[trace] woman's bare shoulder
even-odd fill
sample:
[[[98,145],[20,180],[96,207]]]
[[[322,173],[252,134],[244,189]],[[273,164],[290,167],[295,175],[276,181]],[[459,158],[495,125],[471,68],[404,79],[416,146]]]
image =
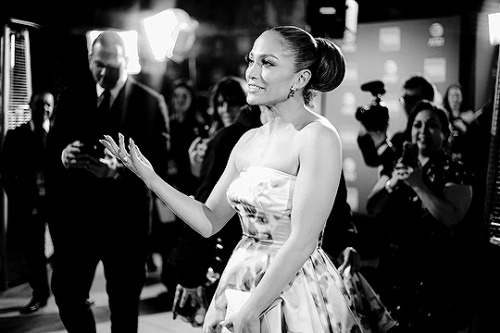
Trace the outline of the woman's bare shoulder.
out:
[[[331,137],[333,140],[339,137],[338,131],[334,126],[328,119],[321,115],[317,115],[317,116],[313,118],[307,123],[303,126],[300,132],[303,136],[315,137],[317,136],[321,137],[322,136]]]

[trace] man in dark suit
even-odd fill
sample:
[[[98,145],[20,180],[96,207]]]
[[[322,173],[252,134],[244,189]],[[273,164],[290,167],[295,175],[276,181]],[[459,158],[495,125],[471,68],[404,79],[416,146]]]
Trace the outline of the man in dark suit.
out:
[[[50,294],[47,267],[47,259],[45,255],[45,235],[47,219],[47,199],[45,186],[46,162],[45,145],[47,133],[50,127],[50,119],[54,106],[54,97],[49,91],[40,91],[32,95],[30,102],[31,120],[7,132],[0,160],[1,182],[8,196],[10,212],[9,217],[9,223],[17,224],[16,228],[22,231],[21,240],[28,277],[28,281],[32,289],[32,297],[29,303],[19,311],[24,314],[35,312],[46,305]]]
[[[106,283],[110,312],[112,332],[137,332],[140,295],[146,276],[145,267],[149,249],[152,197],[152,192],[132,173],[121,165],[98,141],[107,133],[118,140],[118,133],[122,133],[126,138],[133,138],[142,148],[159,174],[167,171],[167,112],[164,98],[158,93],[128,76],[126,71],[127,61],[124,42],[116,32],[106,30],[96,38],[89,54],[89,67],[93,80],[89,85],[82,85],[75,89],[69,88],[60,95],[54,115],[54,127],[48,142],[55,173],[50,175],[54,218],[51,225],[55,254],[53,266],[52,287],[60,317],[68,332],[97,332],[92,311],[86,301],[98,263],[102,262]],[[109,210],[110,206],[120,207],[116,210]]]

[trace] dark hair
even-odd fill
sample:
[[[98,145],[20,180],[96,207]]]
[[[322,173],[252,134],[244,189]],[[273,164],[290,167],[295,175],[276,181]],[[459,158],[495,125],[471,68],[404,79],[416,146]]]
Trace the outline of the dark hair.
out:
[[[197,92],[195,87],[192,81],[183,79],[178,79],[172,83],[172,93],[173,95],[173,91],[177,88],[182,87],[189,91],[191,95],[193,100],[195,100],[197,97]]]
[[[196,123],[196,115],[199,110],[197,105],[198,97],[197,91],[192,81],[184,79],[178,79],[172,83],[171,95],[169,99],[170,103],[170,106],[174,112],[177,112],[173,109],[173,105],[171,103],[173,94],[176,89],[181,87],[186,89],[190,93],[191,97],[191,104],[186,111],[185,117],[185,121],[189,123]],[[170,115],[174,117],[174,114]]]
[[[435,89],[433,84],[425,77],[419,73],[415,73],[410,76],[403,84],[403,89],[419,89],[421,93],[421,98],[430,101],[434,101],[435,93]]]
[[[405,136],[408,141],[411,137],[411,133],[412,127],[416,117],[421,111],[428,110],[437,115],[440,122],[442,126],[442,129],[446,139],[445,142],[447,143],[450,137],[451,133],[451,124],[449,119],[448,112],[434,103],[428,100],[424,99],[417,103],[409,115],[405,132]]]
[[[246,104],[246,92],[244,87],[245,81],[234,76],[226,76],[216,82],[211,91],[210,103],[213,110],[213,121],[221,122],[222,121],[217,111],[218,103],[218,97],[222,96],[223,100],[227,102],[230,106],[238,106],[240,107]]]
[[[443,97],[443,106],[447,112],[448,111],[450,118],[454,117],[453,116],[450,105],[448,100],[451,89],[458,89],[461,91],[462,95],[462,102],[460,106],[460,112],[467,110],[466,102],[462,87],[459,83],[455,83],[448,86]]]
[[[293,26],[281,26],[268,29],[267,31],[274,31],[280,34],[291,51],[295,61],[295,69],[298,71],[303,69],[307,69],[311,71],[311,77],[304,89],[303,97],[306,105],[310,105],[316,91],[325,92],[333,90],[341,84],[345,75],[345,59],[342,52],[338,46],[330,40],[323,38],[315,38],[308,32],[300,28]]]
[[[99,34],[94,41],[93,40],[92,47],[90,52],[92,55],[94,48],[94,46],[98,43],[99,43],[104,46],[116,45],[120,46],[123,50],[125,55],[125,42],[117,32],[112,30],[107,30]]]

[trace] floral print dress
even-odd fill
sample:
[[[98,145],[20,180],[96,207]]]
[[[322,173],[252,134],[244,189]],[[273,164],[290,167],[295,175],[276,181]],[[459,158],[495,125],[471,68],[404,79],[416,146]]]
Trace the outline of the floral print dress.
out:
[[[227,290],[247,291],[251,292],[259,283],[278,251],[291,234],[291,205],[296,177],[278,170],[266,167],[250,166],[241,172],[239,177],[231,184],[227,191],[228,200],[239,215],[243,232],[243,237],[236,247],[226,266],[206,316],[203,333],[223,332],[220,324],[225,318],[228,305]],[[311,333],[363,332],[354,305],[342,279],[330,259],[320,247],[319,243],[317,248],[274,303],[272,309],[261,317],[261,326],[262,332],[276,333],[280,332]]]

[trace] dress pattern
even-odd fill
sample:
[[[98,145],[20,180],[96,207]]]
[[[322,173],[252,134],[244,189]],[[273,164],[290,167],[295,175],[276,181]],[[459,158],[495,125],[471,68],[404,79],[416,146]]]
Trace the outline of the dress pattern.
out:
[[[253,291],[265,273],[276,254],[291,234],[291,205],[296,177],[281,171],[266,167],[250,166],[241,172],[239,177],[231,184],[227,191],[227,199],[239,215],[243,232],[243,236],[230,258],[222,275],[206,316],[203,331],[207,333],[219,333],[222,329],[219,323],[224,320],[228,303],[225,294],[225,290]],[[282,293],[272,310],[263,315],[261,322],[267,322],[265,331],[272,333],[284,332],[303,333],[311,333],[363,332],[359,319],[355,313],[354,304],[341,277],[327,255],[320,247],[318,242],[317,248]],[[279,320],[271,320],[271,312],[274,317],[279,313]]]

